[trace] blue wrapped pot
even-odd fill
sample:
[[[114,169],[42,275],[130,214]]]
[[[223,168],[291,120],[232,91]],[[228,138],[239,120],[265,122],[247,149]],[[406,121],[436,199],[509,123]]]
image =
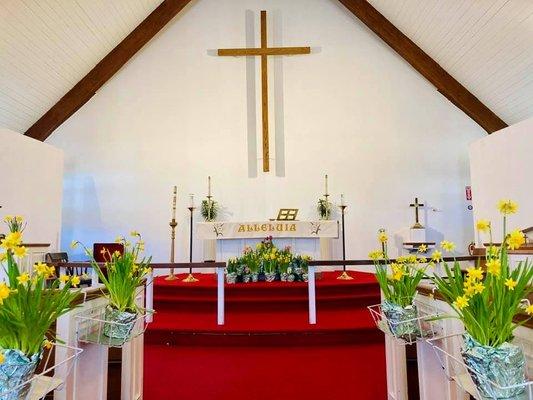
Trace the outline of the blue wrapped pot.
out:
[[[388,301],[384,300],[381,305],[381,308],[387,319],[388,326],[391,333],[396,337],[411,341],[420,336],[420,331],[417,319],[417,309],[415,304],[404,307]]]
[[[12,400],[25,399],[31,388],[30,384],[25,385],[22,383],[29,381],[32,377],[41,359],[42,353],[35,354],[31,357],[28,357],[18,349],[8,349],[3,351],[5,359],[0,366],[0,399],[5,400]]]
[[[105,313],[105,320],[113,323],[104,323],[104,335],[111,338],[127,341],[131,336],[132,331],[135,325],[137,317],[137,313],[125,312],[127,311],[122,312],[107,306]]]
[[[488,399],[516,399],[525,392],[525,386],[512,388],[507,387],[524,384],[526,381],[526,366],[525,357],[523,351],[520,347],[506,342],[498,347],[484,346],[471,337],[468,333],[463,333],[464,344],[462,350],[462,356],[465,363],[469,368],[469,373],[481,396]]]

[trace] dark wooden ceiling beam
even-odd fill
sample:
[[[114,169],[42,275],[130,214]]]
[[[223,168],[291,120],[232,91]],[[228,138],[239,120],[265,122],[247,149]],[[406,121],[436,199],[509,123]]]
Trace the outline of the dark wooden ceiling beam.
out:
[[[476,122],[490,134],[508,126],[508,125],[471,93],[436,62],[380,13],[366,0],[339,0],[345,7],[403,58],[414,68],[436,87],[438,91]]]
[[[47,112],[24,133],[28,136],[43,141],[58,127],[90,99],[96,92],[100,88],[174,17],[192,0],[165,0],[144,20],[121,42],[108,54],[85,76]]]

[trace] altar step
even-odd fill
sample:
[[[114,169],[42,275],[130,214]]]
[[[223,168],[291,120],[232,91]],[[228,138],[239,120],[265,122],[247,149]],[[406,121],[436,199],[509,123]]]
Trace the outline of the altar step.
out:
[[[307,283],[262,282],[245,284],[225,285],[226,323],[222,326],[216,325],[216,281],[212,275],[198,275],[200,281],[193,284],[184,283],[179,280],[167,281],[160,277],[156,279],[154,287],[154,307],[157,313],[145,336],[146,344],[165,344],[175,346],[273,346],[290,344],[309,345],[369,343],[383,342],[383,336],[376,328],[366,307],[380,302],[379,286],[372,274],[356,273],[353,281],[340,281],[336,279],[338,272],[325,272],[317,283],[317,325],[308,324],[308,294]]]

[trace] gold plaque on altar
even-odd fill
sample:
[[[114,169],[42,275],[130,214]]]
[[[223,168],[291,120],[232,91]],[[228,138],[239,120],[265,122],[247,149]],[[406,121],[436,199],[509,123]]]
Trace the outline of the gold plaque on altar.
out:
[[[299,209],[283,209],[283,208],[279,210],[279,212],[277,218],[278,221],[295,221],[298,213]]]

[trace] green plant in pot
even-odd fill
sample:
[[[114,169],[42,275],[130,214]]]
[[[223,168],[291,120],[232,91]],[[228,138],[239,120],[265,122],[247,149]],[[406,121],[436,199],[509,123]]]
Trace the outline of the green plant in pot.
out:
[[[237,272],[239,263],[238,262],[238,258],[234,257],[229,259],[227,263],[226,274],[226,282],[229,284],[234,284],[237,282],[238,274]]]
[[[514,329],[527,321],[515,323],[514,319],[517,314],[523,312],[533,316],[533,305],[525,306],[523,301],[532,293],[533,263],[528,260],[519,262],[514,266],[510,265],[508,250],[515,250],[525,243],[524,234],[517,230],[506,233],[507,216],[517,211],[517,204],[510,200],[501,200],[498,207],[503,217],[503,238],[502,245],[498,247],[492,244],[492,231],[490,221],[480,220],[477,224],[478,231],[489,234],[491,243],[486,253],[485,270],[479,262],[477,268],[471,267],[465,275],[456,260],[451,266],[444,262],[444,277],[434,276],[433,280],[439,291],[456,313],[455,317],[460,319],[464,325],[462,357],[481,396],[492,399],[516,399],[525,392],[526,368],[525,359],[522,349],[512,343]]]
[[[80,284],[80,278],[76,276],[71,277],[67,276],[56,277],[55,268],[42,263],[35,264],[31,272],[22,272],[17,261],[26,257],[26,249],[22,244],[24,225],[21,217],[6,216],[5,220],[11,232],[0,243],[0,263],[7,277],[7,281],[0,283],[0,399],[5,400],[25,399],[31,385],[24,385],[34,374],[41,360],[45,348],[50,348],[55,338],[52,327],[57,319],[74,308],[74,301],[78,294],[78,290],[70,290]]]
[[[317,207],[317,211],[321,220],[329,220],[331,216],[332,212],[332,203],[327,200],[327,198],[320,198],[318,201]]]
[[[218,202],[214,201],[209,198],[207,199],[202,201],[200,210],[201,214],[205,221],[210,222],[215,221],[217,217],[219,209],[219,207]]]
[[[251,282],[257,282],[259,277],[260,267],[260,261],[255,253],[251,247],[245,247],[243,254],[239,259],[241,263],[247,267],[247,271],[249,271],[250,277]]]
[[[388,238],[385,232],[381,231],[378,238],[382,246],[382,250],[376,250],[369,253],[369,258],[373,260],[376,270],[376,277],[382,291],[384,299],[381,304],[381,309],[387,320],[388,327],[394,336],[408,340],[418,337],[421,333],[417,319],[418,312],[414,301],[417,291],[417,287],[431,263],[425,258],[414,255],[398,257],[395,261],[391,261],[388,256]],[[441,258],[441,252],[434,252],[433,261]],[[388,270],[389,265],[391,270],[390,276]]]
[[[109,304],[105,313],[105,323],[103,331],[104,335],[116,339],[127,340],[131,335],[139,314],[142,310],[136,303],[136,296],[143,285],[147,276],[151,271],[150,267],[151,257],[140,257],[144,249],[144,243],[139,233],[134,231],[130,235],[137,241],[133,244],[124,237],[118,237],[115,242],[123,244],[123,253],[116,251],[112,253],[106,249],[102,250],[105,261],[103,269],[91,256],[91,264],[106,288]],[[82,243],[74,242],[73,247]]]

